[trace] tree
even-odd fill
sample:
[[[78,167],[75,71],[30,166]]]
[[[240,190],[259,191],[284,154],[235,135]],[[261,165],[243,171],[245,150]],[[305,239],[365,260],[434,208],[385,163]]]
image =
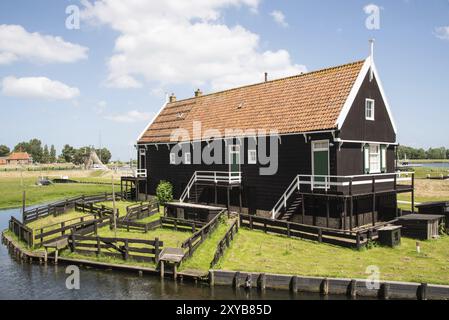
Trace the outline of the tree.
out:
[[[73,162],[76,150],[71,146],[67,144],[63,147],[61,154],[61,156],[65,161],[65,162],[69,163]]]
[[[76,150],[75,151],[72,162],[77,165],[81,165],[85,163],[86,159],[89,157],[91,148],[89,147],[84,147]]]
[[[160,182],[157,187],[156,192],[156,196],[160,205],[164,205],[168,202],[172,201],[173,199],[173,187],[171,183],[166,181],[160,181]]]
[[[110,151],[106,148],[101,148],[103,149],[97,149],[96,152],[98,156],[102,162],[102,163],[106,165],[107,164],[110,162],[112,156]]]
[[[9,155],[10,153],[10,148],[5,145],[0,145],[0,157],[4,157]]]
[[[28,142],[22,142],[16,145],[14,149],[14,152],[26,152],[30,154],[35,162],[39,163],[42,162],[43,152],[42,143],[40,140],[36,139],[32,139]]]
[[[56,150],[54,146],[55,145],[51,145],[50,152],[50,157],[49,162],[52,163],[56,163],[57,159]]]
[[[42,163],[46,164],[50,162],[50,155],[49,150],[47,145],[45,145],[43,149],[43,152],[41,160]]]

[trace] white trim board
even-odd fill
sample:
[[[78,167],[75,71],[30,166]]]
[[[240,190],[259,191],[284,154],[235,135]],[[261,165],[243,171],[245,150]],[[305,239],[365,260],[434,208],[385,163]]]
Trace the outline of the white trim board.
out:
[[[376,80],[388,114],[393,127],[394,132],[397,134],[397,128],[395,124],[389,104],[378,73],[372,57],[368,57],[365,62],[353,86],[347,99],[337,120],[336,126],[339,131],[342,127],[351,109],[367,75],[370,71],[372,69],[374,75]]]
[[[162,112],[166,107],[169,101],[169,98],[167,93],[166,95],[166,99],[164,104],[158,112],[151,121],[145,128],[141,133],[138,138],[137,141],[140,141],[144,135],[148,130],[150,127],[156,120]]]

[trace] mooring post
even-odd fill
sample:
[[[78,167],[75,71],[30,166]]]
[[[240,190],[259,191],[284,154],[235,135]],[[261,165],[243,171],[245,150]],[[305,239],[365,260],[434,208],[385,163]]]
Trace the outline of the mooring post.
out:
[[[329,294],[329,282],[328,278],[326,278],[322,280],[320,291],[321,295],[326,296]]]
[[[236,289],[240,287],[240,272],[236,272],[234,275],[233,281],[233,285],[232,285],[234,289]]]
[[[261,273],[258,278],[257,285],[257,286],[260,291],[264,291],[266,288],[266,277],[265,273]]]
[[[381,296],[383,300],[389,300],[390,290],[390,284],[388,283],[383,283],[381,286]]]
[[[418,289],[419,294],[418,295],[418,299],[421,300],[427,300],[427,292],[428,284],[426,283],[422,283]]]
[[[208,279],[209,277],[209,283],[210,287],[213,287],[215,285],[215,281],[214,272],[213,270],[209,270],[209,274]]]
[[[292,293],[297,293],[298,291],[298,278],[297,276],[294,276],[291,278],[290,289]]]
[[[349,294],[351,298],[356,298],[357,294],[357,281],[353,279],[354,280],[351,280],[349,287]]]
[[[163,280],[164,277],[164,261],[160,261],[160,275]]]

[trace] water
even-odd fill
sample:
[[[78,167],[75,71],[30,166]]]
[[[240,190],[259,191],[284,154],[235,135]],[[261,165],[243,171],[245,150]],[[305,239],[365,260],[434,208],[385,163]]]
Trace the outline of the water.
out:
[[[432,168],[440,168],[449,169],[449,163],[423,163],[422,165],[427,168],[427,167]]]
[[[218,299],[225,300],[240,299],[301,300],[320,299],[319,295],[309,294],[292,294],[287,291],[275,291],[268,290],[264,293],[259,293],[255,290],[248,291],[241,289],[236,291],[228,287],[217,287],[211,288],[207,285],[195,284],[190,282],[178,283],[168,279],[162,281],[158,276],[148,276],[140,277],[136,274],[114,271],[107,271],[88,268],[81,268],[80,290],[68,290],[65,285],[66,277],[64,265],[55,266],[51,265],[46,266],[19,262],[12,259],[3,244],[0,248],[0,299],[26,300],[31,299],[48,299],[69,300],[80,299],[84,300],[103,299],[166,299],[197,300]],[[8,220],[11,215],[20,218],[20,209],[13,209],[0,211],[0,230],[8,228]],[[333,296],[326,299],[347,299],[344,297],[337,297]]]

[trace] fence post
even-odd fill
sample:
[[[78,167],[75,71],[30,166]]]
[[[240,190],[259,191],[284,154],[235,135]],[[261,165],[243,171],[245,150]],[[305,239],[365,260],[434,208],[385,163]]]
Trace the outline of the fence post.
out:
[[[189,250],[188,255],[190,258],[192,254],[192,240],[193,239],[189,238],[188,243]]]
[[[61,235],[64,236],[65,234],[65,229],[64,231],[65,226],[65,222],[61,222]]]
[[[96,238],[97,244],[97,255],[100,255],[101,253],[100,238],[97,234],[97,240]]]
[[[356,237],[356,243],[357,249],[360,249],[361,245],[360,240],[360,234],[361,233],[357,232]]]
[[[318,230],[318,240],[321,244],[322,242],[322,230],[320,227]]]
[[[155,239],[155,260],[156,266],[159,262],[159,239],[157,236]]]
[[[94,231],[95,235],[98,235],[98,222],[95,222],[94,227]]]
[[[129,251],[128,253],[129,248],[128,239],[125,239],[125,252],[124,259],[127,260],[128,260],[128,259]]]
[[[72,232],[70,236],[71,240],[71,247],[70,245],[71,252],[75,252],[76,248],[75,237],[74,229],[72,227]]]

